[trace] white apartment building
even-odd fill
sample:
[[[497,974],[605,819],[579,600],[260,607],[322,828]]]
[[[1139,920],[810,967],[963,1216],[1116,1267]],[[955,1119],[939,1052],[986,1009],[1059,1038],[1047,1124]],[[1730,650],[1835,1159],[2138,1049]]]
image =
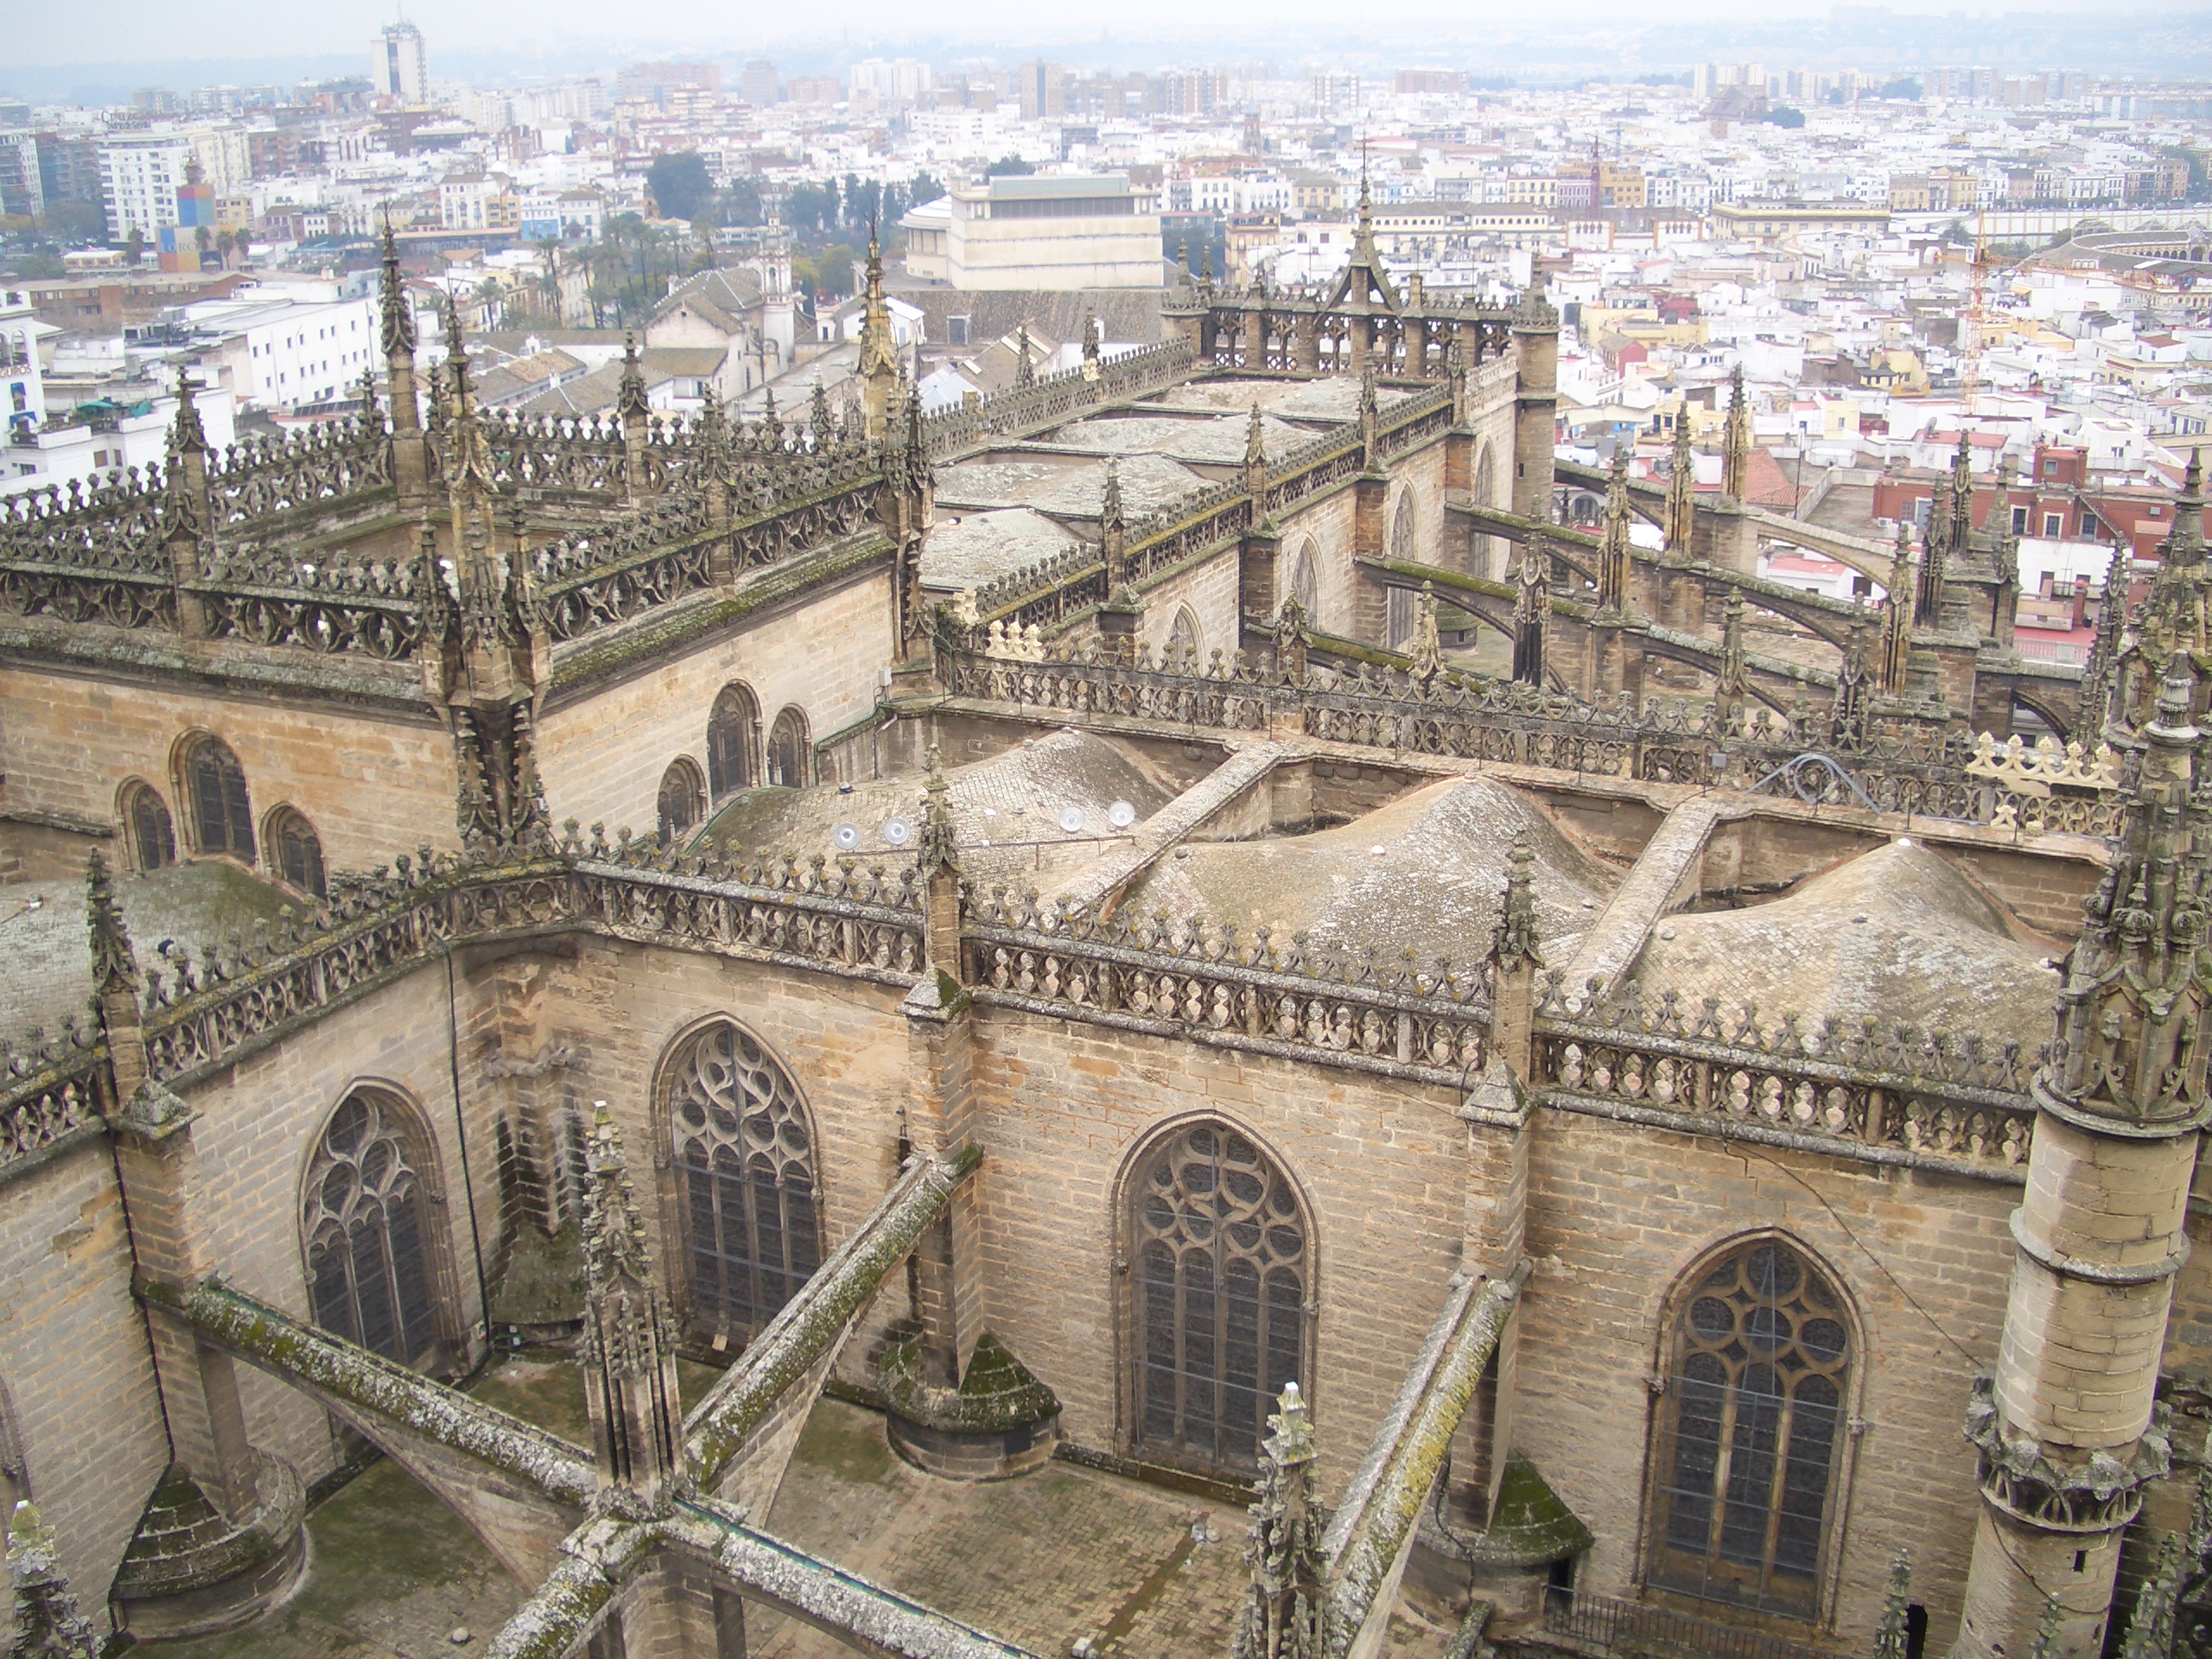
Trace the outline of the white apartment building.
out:
[[[35,429],[44,419],[43,382],[37,340],[43,329],[36,319],[27,290],[0,290],[0,431],[9,440]]]
[[[855,98],[871,97],[884,104],[913,104],[918,102],[932,86],[931,70],[928,64],[909,58],[887,60],[868,59],[855,63],[850,69],[850,92]]]
[[[201,365],[213,381],[231,390],[239,406],[290,410],[332,402],[349,395],[365,371],[382,366],[371,300],[319,302],[256,297],[250,291],[237,299],[197,302],[183,308],[183,320],[203,343]]]
[[[952,188],[945,198],[916,207],[900,223],[908,234],[907,270],[912,276],[944,281],[956,289],[1071,290],[1091,288],[1158,288],[1162,277],[1160,220],[1155,195],[1116,175],[1096,176],[1040,175],[994,178]]]
[[[247,189],[253,179],[247,130],[242,123],[228,122],[192,127],[185,134],[191,148],[191,159],[198,164],[202,180],[219,195]]]
[[[426,45],[419,29],[414,24],[404,22],[385,27],[371,43],[372,80],[378,93],[407,105],[423,105],[429,102]]]
[[[174,391],[152,399],[143,412],[94,425],[73,423],[45,426],[0,448],[0,496],[79,480],[90,483],[136,467],[141,468],[166,460],[168,434],[175,413]],[[227,389],[195,387],[195,407],[210,444],[220,449],[235,441],[232,401]]]
[[[178,224],[177,188],[185,182],[193,145],[186,137],[175,133],[119,134],[104,140],[97,150],[110,242],[124,242],[135,230],[149,246],[156,241],[160,229]]]

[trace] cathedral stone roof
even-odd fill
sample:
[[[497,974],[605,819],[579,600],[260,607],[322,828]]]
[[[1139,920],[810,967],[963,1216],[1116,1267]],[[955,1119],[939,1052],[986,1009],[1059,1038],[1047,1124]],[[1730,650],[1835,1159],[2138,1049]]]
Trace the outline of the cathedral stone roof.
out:
[[[1673,916],[1656,927],[1632,972],[1649,998],[1662,989],[1678,992],[1683,1009],[1695,1012],[1705,996],[1717,997],[1730,1014],[1744,1002],[1756,1003],[1763,1026],[1771,1027],[1785,1013],[1841,1023],[1869,1019],[2018,1043],[2031,1058],[2050,1034],[2058,975],[2043,965],[2051,946],[2029,935],[1940,853],[1901,839],[1823,872],[1783,897],[1745,910]]]
[[[1029,506],[1047,513],[1096,518],[1102,508],[1105,474],[1103,461],[1044,452],[1000,452],[939,470],[936,479],[936,500],[939,508]],[[1125,512],[1133,518],[1162,508],[1208,484],[1205,477],[1164,456],[1139,453],[1117,461],[1116,467]]]
[[[1148,400],[1170,407],[1217,409],[1242,416],[1256,399],[1264,413],[1284,420],[1341,424],[1357,421],[1361,385],[1356,378],[1340,377],[1309,381],[1252,380],[1211,380],[1185,383]],[[1380,395],[1386,409],[1394,394],[1384,392]]]
[[[1026,507],[967,513],[956,520],[939,519],[924,544],[920,564],[921,581],[926,588],[957,591],[978,586],[1037,566],[1078,544],[1078,537],[1054,520]]]
[[[23,1046],[37,1027],[53,1039],[70,1016],[90,1027],[91,963],[85,881],[81,879],[11,884],[0,910],[0,1039]],[[124,874],[115,879],[114,892],[141,963],[161,966],[159,947],[167,939],[181,944],[195,953],[236,933],[251,943],[257,924],[275,924],[288,904],[304,912],[306,905],[266,880],[222,860],[207,858],[143,874]]]
[[[1112,804],[1124,800],[1135,808],[1140,825],[1174,796],[1177,788],[1128,746],[1096,734],[1069,729],[1029,738],[995,756],[946,769],[962,869],[980,885],[1045,889],[1098,856]],[[883,831],[887,820],[899,817],[918,834],[924,776],[911,772],[844,789],[829,784],[801,790],[760,789],[721,810],[708,827],[710,837],[756,849],[837,855],[834,832],[843,823],[858,830],[860,853],[906,855],[913,842],[899,849]],[[1082,827],[1072,834],[1059,828],[1060,814],[1071,808],[1084,814]]]
[[[1255,925],[1268,924],[1279,942],[1301,931],[1325,950],[1351,953],[1364,949],[1395,963],[1409,948],[1424,962],[1474,963],[1490,951],[1514,837],[1527,833],[1535,853],[1535,883],[1545,960],[1562,963],[1619,882],[1618,874],[1586,852],[1530,799],[1494,779],[1478,778],[1428,784],[1347,823],[1308,833],[1243,842],[1188,844],[1157,864],[1127,895],[1126,908],[1234,923],[1247,938]]]
[[[1240,467],[1245,459],[1249,423],[1245,415],[1226,415],[1206,421],[1185,416],[1131,416],[1090,418],[1058,429],[1050,441],[1055,446],[1124,457],[1151,452],[1180,462]],[[1262,437],[1267,454],[1276,456],[1312,438],[1313,430],[1262,414]]]

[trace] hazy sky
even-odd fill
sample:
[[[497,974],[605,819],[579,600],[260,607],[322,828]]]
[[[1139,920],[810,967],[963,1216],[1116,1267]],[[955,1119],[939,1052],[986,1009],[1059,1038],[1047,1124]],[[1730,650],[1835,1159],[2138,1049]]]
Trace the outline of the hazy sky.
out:
[[[1058,41],[1128,43],[1122,58],[1134,65],[1173,58],[1175,40],[1205,41],[1210,54],[1297,62],[1307,51],[1336,50],[1347,35],[1459,43],[1478,54],[1484,43],[1535,45],[1553,18],[1566,39],[1584,38],[1614,20],[1627,29],[1740,24],[1759,31],[1770,54],[1776,26],[1797,18],[1833,39],[1832,6],[1796,0],[1664,0],[1664,3],[1541,9],[1449,0],[1219,0],[1196,9],[1183,0],[1118,0],[1109,7],[1042,7],[1034,0],[848,0],[836,7],[705,3],[690,0],[419,0],[408,10],[429,36],[435,76],[442,51],[474,60],[511,53],[521,59],[593,49],[614,60],[632,50],[746,51],[785,43],[821,48],[951,35],[976,47],[1049,45]],[[10,67],[113,65],[338,54],[362,57],[372,31],[398,14],[391,0],[103,0],[84,6],[57,0],[11,0],[9,26],[0,35],[0,88]],[[1999,8],[1905,1],[1883,9],[2002,36],[2001,15],[2069,13],[2088,32],[2112,27],[2122,9],[2090,0],[2005,0]],[[2202,1],[2126,0],[2125,14],[2161,35],[2193,10],[2212,29]],[[2145,68],[2154,73],[2161,59],[2153,49]]]

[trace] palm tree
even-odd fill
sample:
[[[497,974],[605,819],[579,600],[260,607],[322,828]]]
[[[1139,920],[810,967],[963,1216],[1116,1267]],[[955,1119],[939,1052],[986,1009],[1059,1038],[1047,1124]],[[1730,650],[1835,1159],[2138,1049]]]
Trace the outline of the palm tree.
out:
[[[559,263],[561,245],[557,237],[539,240],[535,245],[545,261],[545,272],[539,281],[547,317],[551,324],[557,327],[563,321]]]

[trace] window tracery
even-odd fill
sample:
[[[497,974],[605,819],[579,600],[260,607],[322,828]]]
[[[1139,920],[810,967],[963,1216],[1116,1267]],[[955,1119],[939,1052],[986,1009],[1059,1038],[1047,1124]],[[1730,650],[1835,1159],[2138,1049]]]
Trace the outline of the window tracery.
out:
[[[1287,1177],[1249,1138],[1216,1120],[1182,1128],[1145,1154],[1129,1189],[1134,1433],[1139,1455],[1211,1474],[1234,1476],[1254,1469],[1267,1416],[1285,1383],[1304,1378],[1312,1260],[1304,1209]]]
[[[685,1239],[690,1316],[694,1326],[723,1336],[747,1337],[764,1326],[817,1268],[822,1257],[812,1135],[795,1085],[786,1071],[765,1048],[733,1022],[714,1022],[684,1044],[669,1070],[669,1103]]]
[[[424,1370],[435,1369],[442,1356],[442,1319],[433,1261],[434,1207],[408,1143],[414,1139],[399,1103],[378,1090],[358,1089],[346,1097],[326,1126],[310,1164],[302,1215],[313,1319],[321,1327],[401,1363]]]
[[[1826,1275],[1786,1242],[1767,1236],[1735,1249],[1701,1272],[1675,1313],[1657,1466],[1655,1586],[1764,1611],[1808,1618],[1815,1612],[1825,1534],[1838,1471],[1852,1354],[1842,1299]]]

